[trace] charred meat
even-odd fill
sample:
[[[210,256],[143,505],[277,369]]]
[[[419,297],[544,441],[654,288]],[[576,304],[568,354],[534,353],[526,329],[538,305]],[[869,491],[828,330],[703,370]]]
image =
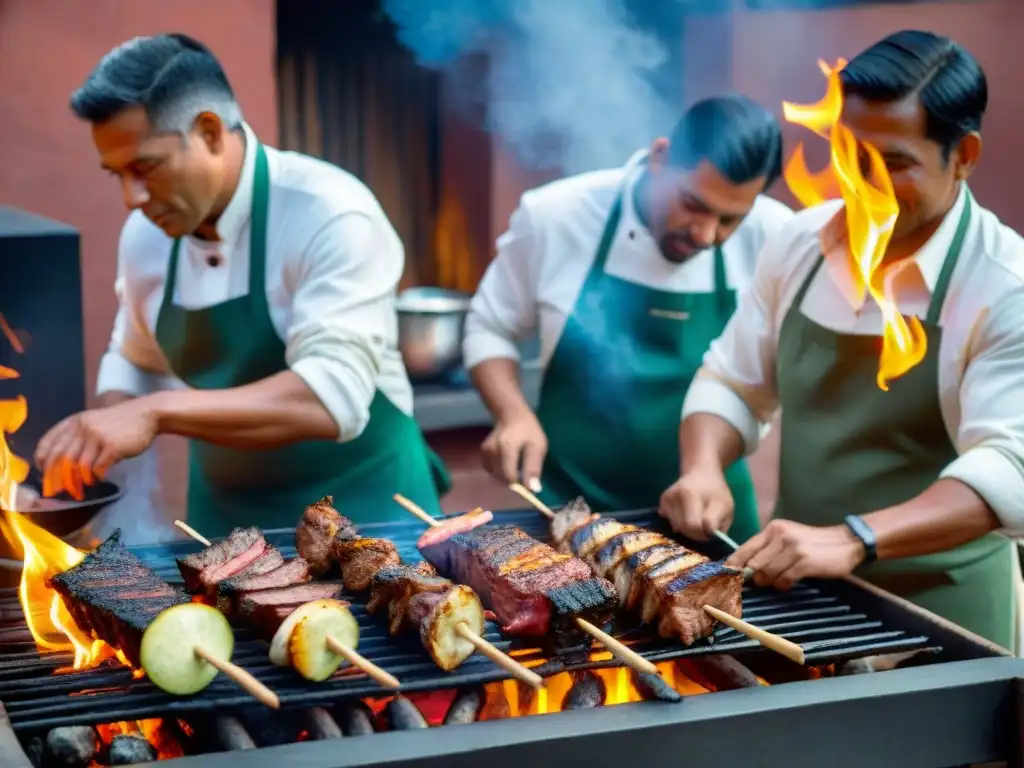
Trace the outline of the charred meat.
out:
[[[53,577],[50,584],[59,594],[79,628],[122,652],[133,667],[140,666],[140,647],[143,633],[151,621],[162,611],[177,604],[189,602],[189,596],[165,582],[120,543],[118,531],[75,566]]]
[[[589,566],[577,557],[558,552],[512,526],[485,528],[480,527],[491,520],[490,512],[455,519],[425,532],[418,542],[419,551],[438,571],[472,587],[493,611],[504,632],[511,636],[543,639],[553,651],[589,644],[590,638],[577,627],[576,618],[582,618],[600,626],[610,619],[617,603],[614,586],[602,578],[595,578]]]
[[[336,541],[335,556],[341,567],[343,581],[347,589],[358,592],[368,589],[375,574],[382,569],[401,564],[401,559],[394,544],[386,539],[357,537],[346,541]]]
[[[329,572],[336,562],[335,543],[356,537],[356,530],[353,524],[334,509],[332,497],[327,496],[306,508],[296,530],[296,547],[298,554],[309,563],[315,577]]]
[[[199,552],[176,560],[186,587],[190,592],[197,593],[204,592],[222,581],[240,573],[261,558],[269,548],[260,530],[255,527],[234,529],[227,538],[215,543]]]
[[[217,608],[230,616],[236,611],[240,601],[246,593],[292,586],[311,580],[310,566],[303,558],[297,557],[267,572],[247,576],[243,573],[221,582],[217,586]]]
[[[326,599],[340,599],[343,589],[341,582],[321,581],[244,593],[238,600],[237,615],[264,637],[269,639],[288,615],[301,605],[317,600]]]
[[[715,622],[702,608],[711,605],[739,618],[741,613],[742,572],[686,548],[660,534],[593,514],[581,497],[556,513],[551,529],[557,545],[563,550],[573,552],[588,564],[597,575],[612,580],[621,606],[638,613],[645,623],[657,622],[659,634],[664,637],[676,637],[687,645],[712,634]]]

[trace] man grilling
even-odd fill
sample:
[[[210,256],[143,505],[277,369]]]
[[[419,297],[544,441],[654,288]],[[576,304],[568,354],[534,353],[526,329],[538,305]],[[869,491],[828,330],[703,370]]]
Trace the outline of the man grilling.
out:
[[[781,173],[781,132],[770,111],[739,95],[723,95],[694,104],[671,133],[621,167],[562,180],[525,193],[471,304],[464,344],[465,363],[496,424],[483,445],[485,465],[494,476],[509,483],[521,480],[554,506],[582,494],[596,511],[652,506],[679,474],[678,422],[684,393],[711,340],[720,333],[735,307],[735,293],[749,284],[755,256],[765,239],[793,216],[786,206],[762,195]],[[726,481],[738,503],[732,533],[743,540],[759,529],[755,492],[745,464],[730,466]],[[535,413],[520,390],[517,342],[538,335],[544,383]]]
[[[191,525],[208,537],[226,533],[236,526],[292,527],[306,504],[332,494],[339,509],[356,522],[403,514],[390,499],[398,491],[435,514],[440,509],[427,446],[411,414],[412,390],[398,352],[394,292],[404,266],[403,246],[371,192],[351,175],[312,158],[264,146],[247,125],[219,62],[202,44],[181,34],[132,39],[107,55],[70,100],[73,113],[90,124],[102,167],[120,183],[130,213],[120,239],[117,287],[120,304],[109,349],[100,366],[98,390],[104,406],[65,419],[41,439],[36,456],[50,492],[79,489],[121,460],[144,452],[159,433],[191,437],[188,514]]]
[[[900,31],[865,50],[839,73],[845,101],[841,119],[859,141],[876,147],[892,180],[900,210],[882,268],[900,312],[921,318],[928,339],[925,359],[882,389],[876,383],[883,318],[851,276],[845,211],[838,200],[805,210],[764,246],[753,283],[721,338],[714,342],[683,406],[683,476],[662,501],[661,511],[679,531],[699,540],[730,525],[733,505],[723,471],[739,457],[756,449],[760,428],[782,407],[780,482],[774,521],[739,549],[728,562],[755,569],[757,583],[785,588],[807,577],[843,577],[860,566],[864,577],[1009,649],[1015,649],[1014,583],[1019,571],[1014,545],[995,530],[1021,528],[1024,516],[1024,241],[976,201],[966,183],[981,155],[981,124],[987,101],[986,77],[975,59],[952,40],[922,31]]]

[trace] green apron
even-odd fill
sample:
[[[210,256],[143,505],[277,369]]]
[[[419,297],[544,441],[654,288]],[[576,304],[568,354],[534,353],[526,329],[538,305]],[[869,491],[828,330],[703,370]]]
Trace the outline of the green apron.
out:
[[[682,294],[648,288],[607,274],[604,269],[622,215],[623,195],[621,188],[607,221],[594,260],[546,370],[536,413],[550,443],[542,475],[542,499],[550,505],[560,505],[582,494],[596,511],[625,510],[657,506],[662,493],[680,477],[679,432],[682,402],[711,342],[720,335],[736,307],[735,292],[727,287],[724,257],[720,247],[714,250],[714,292]],[[735,516],[729,535],[742,542],[760,529],[756,495],[745,461],[728,468],[726,476],[735,501]]]
[[[939,401],[938,363],[943,331],[937,323],[957,263],[971,214],[972,199],[968,191],[962,216],[936,285],[926,317],[927,351],[925,359],[882,391],[876,383],[881,337],[837,333],[813,322],[799,311],[803,300],[824,258],[820,258],[801,286],[783,322],[779,337],[776,372],[782,412],[779,498],[775,512],[778,517],[818,526],[841,524],[846,515],[867,513],[905,502],[922,493],[958,455],[945,428]],[[1013,587],[1018,566],[1013,543],[994,532],[953,550],[920,557],[881,561],[859,568],[858,575],[1010,650],[1015,650],[1016,610]]]
[[[441,512],[435,481],[440,462],[432,455],[416,422],[378,390],[371,403],[369,424],[361,435],[350,442],[306,441],[271,450],[238,450],[196,440],[190,441],[188,523],[208,537],[224,536],[237,526],[293,527],[305,506],[326,495],[332,495],[339,510],[358,524],[408,516],[391,498],[397,491],[414,501],[432,515]],[[174,373],[188,385],[198,389],[228,389],[249,384],[286,370],[285,347],[272,324],[266,298],[267,214],[270,190],[268,163],[262,145],[257,148],[251,219],[249,294],[201,310],[186,310],[173,303],[181,240],[174,241],[155,335]]]

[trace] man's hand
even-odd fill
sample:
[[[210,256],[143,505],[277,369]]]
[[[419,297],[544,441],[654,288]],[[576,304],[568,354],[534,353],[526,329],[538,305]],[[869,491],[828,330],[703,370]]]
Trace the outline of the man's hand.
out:
[[[716,530],[726,532],[731,525],[734,513],[734,501],[722,471],[712,467],[694,468],[686,473],[661,495],[658,514],[668,519],[673,529],[693,540],[706,541]]]
[[[865,552],[862,542],[844,525],[816,527],[785,520],[773,520],[763,530],[740,547],[727,561],[727,565],[738,568],[750,567],[755,571],[754,582],[761,586],[773,586],[778,589],[787,590],[800,580],[806,578],[840,578],[848,575],[864,560]]]
[[[120,460],[136,456],[148,449],[158,432],[158,418],[148,398],[136,398],[113,406],[84,411],[65,419],[52,428],[38,443],[34,461],[43,474],[43,494],[48,497],[65,491],[77,499],[84,498],[84,485],[89,485],[102,478],[111,466]]]
[[[523,482],[530,490],[537,492],[541,490],[540,481],[541,472],[548,445],[546,437],[538,420],[532,412],[525,411],[512,419],[499,421],[482,444],[483,463],[488,472],[500,481],[507,483]]]

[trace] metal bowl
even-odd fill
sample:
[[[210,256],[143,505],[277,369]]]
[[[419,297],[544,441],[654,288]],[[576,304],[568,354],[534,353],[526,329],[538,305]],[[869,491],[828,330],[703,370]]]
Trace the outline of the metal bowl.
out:
[[[409,375],[413,378],[431,378],[444,375],[458,368],[462,362],[462,340],[471,298],[469,293],[434,287],[418,287],[405,290],[398,296],[396,305],[399,325],[399,348]]]

